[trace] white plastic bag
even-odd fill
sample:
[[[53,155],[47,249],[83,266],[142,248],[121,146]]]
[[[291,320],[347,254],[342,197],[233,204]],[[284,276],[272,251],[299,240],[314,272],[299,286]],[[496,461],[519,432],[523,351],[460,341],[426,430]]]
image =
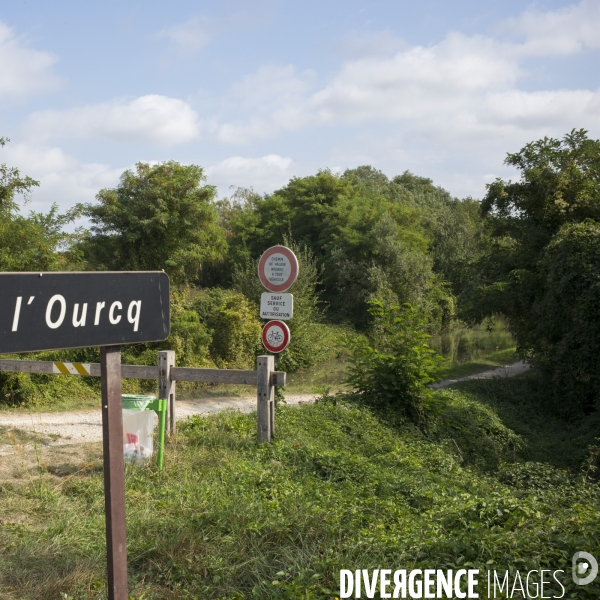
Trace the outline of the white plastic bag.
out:
[[[124,456],[125,460],[136,461],[143,461],[148,459],[152,456],[153,450],[153,442],[154,420],[155,412],[152,410],[132,410],[123,408],[123,434]]]

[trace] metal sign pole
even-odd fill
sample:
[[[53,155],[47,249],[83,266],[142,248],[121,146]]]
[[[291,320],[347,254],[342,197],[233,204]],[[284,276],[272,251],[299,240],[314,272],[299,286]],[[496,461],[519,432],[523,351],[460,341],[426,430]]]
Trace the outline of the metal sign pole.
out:
[[[119,346],[102,346],[101,351],[101,377],[104,475],[107,555],[108,571],[108,600],[128,600],[125,499],[122,408],[121,387],[121,354]]]

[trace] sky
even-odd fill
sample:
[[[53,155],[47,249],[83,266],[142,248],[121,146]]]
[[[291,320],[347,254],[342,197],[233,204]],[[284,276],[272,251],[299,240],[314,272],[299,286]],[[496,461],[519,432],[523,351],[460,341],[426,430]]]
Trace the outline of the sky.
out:
[[[506,154],[545,136],[561,138],[574,128],[586,128],[593,139],[600,139],[600,0],[518,2],[514,0],[419,0],[314,0],[132,1],[13,0],[0,5],[0,135],[12,139],[0,152],[0,160],[39,181],[28,208],[46,212],[54,202],[64,211],[78,202],[92,202],[99,189],[118,186],[120,175],[138,162],[175,161],[203,166],[209,184],[217,186],[219,197],[231,195],[237,187],[250,187],[262,195],[284,186],[292,177],[310,175],[327,168],[338,173],[367,163],[392,177],[407,170],[431,179],[457,197],[483,198],[487,182],[519,176],[503,164]]]

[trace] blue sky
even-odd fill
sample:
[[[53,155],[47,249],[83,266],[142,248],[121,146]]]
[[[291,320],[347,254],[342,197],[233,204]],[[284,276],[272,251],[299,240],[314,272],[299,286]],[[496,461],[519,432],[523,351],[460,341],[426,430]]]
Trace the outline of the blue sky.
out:
[[[0,135],[11,137],[11,144],[0,150],[0,160],[41,181],[30,205],[34,210],[47,210],[54,201],[64,210],[78,201],[92,201],[99,188],[116,186],[120,174],[138,161],[174,160],[201,165],[222,197],[238,186],[252,187],[261,194],[282,187],[291,177],[370,164],[391,176],[407,170],[431,178],[457,196],[482,198],[486,184],[498,176],[514,176],[502,163],[505,155],[542,136],[560,137],[573,128],[587,128],[593,138],[600,138],[600,0],[522,2],[421,0],[341,1],[328,0],[295,2],[273,0],[206,2],[106,1],[98,3],[31,0],[15,0],[0,7]]]

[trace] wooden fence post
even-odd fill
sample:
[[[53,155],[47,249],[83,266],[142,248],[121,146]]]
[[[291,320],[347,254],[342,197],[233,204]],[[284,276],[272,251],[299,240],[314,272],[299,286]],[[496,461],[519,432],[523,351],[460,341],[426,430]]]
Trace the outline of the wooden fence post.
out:
[[[121,384],[121,355],[119,346],[101,347],[101,377],[104,475],[106,535],[108,572],[108,600],[127,600],[128,594],[126,531],[125,496],[123,437]]]
[[[159,369],[158,390],[158,398],[167,399],[167,427],[170,435],[173,435],[176,431],[175,396],[176,392],[175,387],[175,381],[171,379],[171,370],[175,365],[175,352],[171,350],[158,351],[158,365]]]
[[[274,388],[272,380],[272,373],[274,370],[274,357],[271,355],[262,355],[257,358],[257,402],[258,424],[258,442],[270,442],[272,438],[272,428],[274,424]]]

